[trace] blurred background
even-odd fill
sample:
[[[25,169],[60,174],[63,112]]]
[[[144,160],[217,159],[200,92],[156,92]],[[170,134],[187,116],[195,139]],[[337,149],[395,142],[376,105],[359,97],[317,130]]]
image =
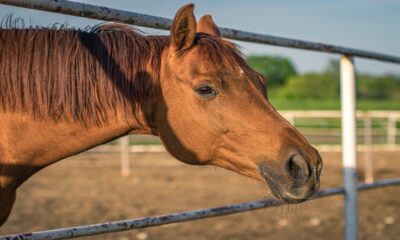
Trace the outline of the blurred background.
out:
[[[0,235],[147,216],[222,205],[258,199],[272,196],[262,185],[254,181],[219,168],[190,166],[182,164],[167,154],[156,136],[135,135],[112,142],[55,164],[38,173],[19,190],[17,202],[9,220],[0,230]],[[400,56],[400,2],[392,0],[374,1],[263,1],[249,0],[245,1],[192,1],[196,4],[195,13],[198,19],[205,14],[211,14],[219,26],[278,36],[326,43]],[[341,141],[339,55],[320,53],[240,42],[235,42],[241,47],[249,65],[268,80],[268,96],[273,105],[319,149],[326,162],[322,178],[322,188],[342,185],[342,174],[340,145]],[[285,206],[230,216],[108,235],[101,235],[101,239],[290,239],[341,239],[343,234],[343,196],[335,196],[298,205]],[[394,64],[356,59],[357,123],[359,174],[359,181],[366,182],[400,175],[400,66]],[[400,234],[400,188],[392,187],[360,193],[360,239],[396,239]],[[0,17],[14,16],[23,18],[27,25],[50,26],[57,22],[73,27],[83,27],[100,23],[100,21],[0,5]],[[93,1],[83,0],[79,2],[106,6],[135,12],[171,18],[186,1]],[[146,34],[169,34],[165,31],[138,27]]]

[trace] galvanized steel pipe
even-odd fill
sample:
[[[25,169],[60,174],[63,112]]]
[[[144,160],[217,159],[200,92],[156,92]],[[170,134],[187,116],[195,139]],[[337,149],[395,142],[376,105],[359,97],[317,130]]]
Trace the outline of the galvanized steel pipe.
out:
[[[137,13],[106,7],[63,0],[0,0],[0,4],[4,4],[14,6],[46,11],[59,13],[107,21],[116,21],[139,26],[168,30],[170,28],[172,21],[171,19]],[[395,63],[400,63],[400,57],[393,56],[367,51],[356,49],[321,43],[292,39],[238,30],[227,28],[220,28],[221,32],[224,37],[236,40],[262,44],[301,49],[346,55],[350,55],[360,57]]]
[[[60,239],[65,239],[100,234],[150,227],[174,223],[207,218],[243,212],[280,205],[282,204],[273,199],[263,200],[243,203],[212,208],[199,210],[190,211],[165,215],[135,219],[118,221],[96,224],[59,229],[21,234],[18,234],[6,236],[1,236],[0,240],[34,240],[45,239],[49,240]],[[366,190],[395,185],[400,185],[400,178],[395,178],[393,179],[388,179],[369,184],[359,184],[357,189],[361,191]],[[344,188],[342,187],[336,188],[326,189],[319,192],[314,198],[315,199],[344,193]]]

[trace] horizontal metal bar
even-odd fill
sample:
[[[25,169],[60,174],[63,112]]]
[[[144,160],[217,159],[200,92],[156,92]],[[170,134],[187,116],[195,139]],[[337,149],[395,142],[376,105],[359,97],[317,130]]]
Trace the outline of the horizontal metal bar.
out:
[[[105,7],[64,0],[1,0],[0,4],[33,9],[58,13],[88,18],[109,21],[116,21],[139,26],[169,30],[172,21],[170,19],[132,12]]]
[[[62,0],[0,0],[0,4],[4,4],[14,6],[34,9],[59,13],[107,21],[116,21],[139,26],[168,30],[171,27],[172,19],[131,12],[112,8]],[[383,54],[367,51],[327,44],[320,43],[286,38],[238,30],[227,28],[220,28],[221,32],[224,37],[236,40],[263,44],[316,51],[320,52],[335,53],[345,55],[350,55],[365,58],[395,63],[400,63],[400,57]]]
[[[207,218],[237,213],[264,208],[281,205],[281,203],[273,199],[266,199],[268,200],[263,200],[230,205],[212,208],[176,213],[165,215],[127,220],[123,220],[111,222],[74,227],[29,233],[5,236],[1,236],[0,240],[19,240],[28,239],[32,240],[47,239],[65,239],[100,234],[150,227],[174,223]],[[393,179],[388,179],[368,184],[359,184],[358,189],[360,191],[395,185],[400,185],[400,178],[395,178]],[[314,199],[345,193],[343,187],[338,188],[324,189],[316,194],[313,198]]]

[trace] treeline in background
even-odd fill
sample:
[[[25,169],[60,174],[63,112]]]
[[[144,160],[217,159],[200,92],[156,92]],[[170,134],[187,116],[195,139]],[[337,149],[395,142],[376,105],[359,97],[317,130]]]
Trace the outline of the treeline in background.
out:
[[[288,58],[278,56],[256,55],[251,55],[246,58],[249,65],[267,79],[268,90],[268,96],[273,105],[279,110],[313,109],[324,110],[331,110],[340,109],[340,72],[339,61],[335,60],[331,60],[327,65],[323,71],[319,72],[298,73],[293,64]],[[400,76],[392,75],[384,75],[378,76],[357,72],[356,78],[357,98],[357,109],[362,110],[400,110]]]

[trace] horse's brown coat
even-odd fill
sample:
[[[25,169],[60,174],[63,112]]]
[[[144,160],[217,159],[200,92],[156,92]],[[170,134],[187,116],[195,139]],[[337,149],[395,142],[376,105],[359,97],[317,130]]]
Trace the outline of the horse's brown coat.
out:
[[[127,134],[142,133],[158,135],[170,153],[181,161],[191,164],[213,164],[268,183],[276,198],[291,203],[304,201],[318,190],[322,162],[318,154],[298,132],[275,111],[266,98],[264,79],[247,66],[236,46],[221,38],[219,29],[209,16],[204,16],[197,25],[193,12],[193,5],[187,5],[179,10],[172,25],[170,36],[144,36],[121,24],[105,24],[88,31],[65,29],[0,29],[0,224],[6,221],[15,198],[15,191],[26,179],[45,166],[103,143]]]

